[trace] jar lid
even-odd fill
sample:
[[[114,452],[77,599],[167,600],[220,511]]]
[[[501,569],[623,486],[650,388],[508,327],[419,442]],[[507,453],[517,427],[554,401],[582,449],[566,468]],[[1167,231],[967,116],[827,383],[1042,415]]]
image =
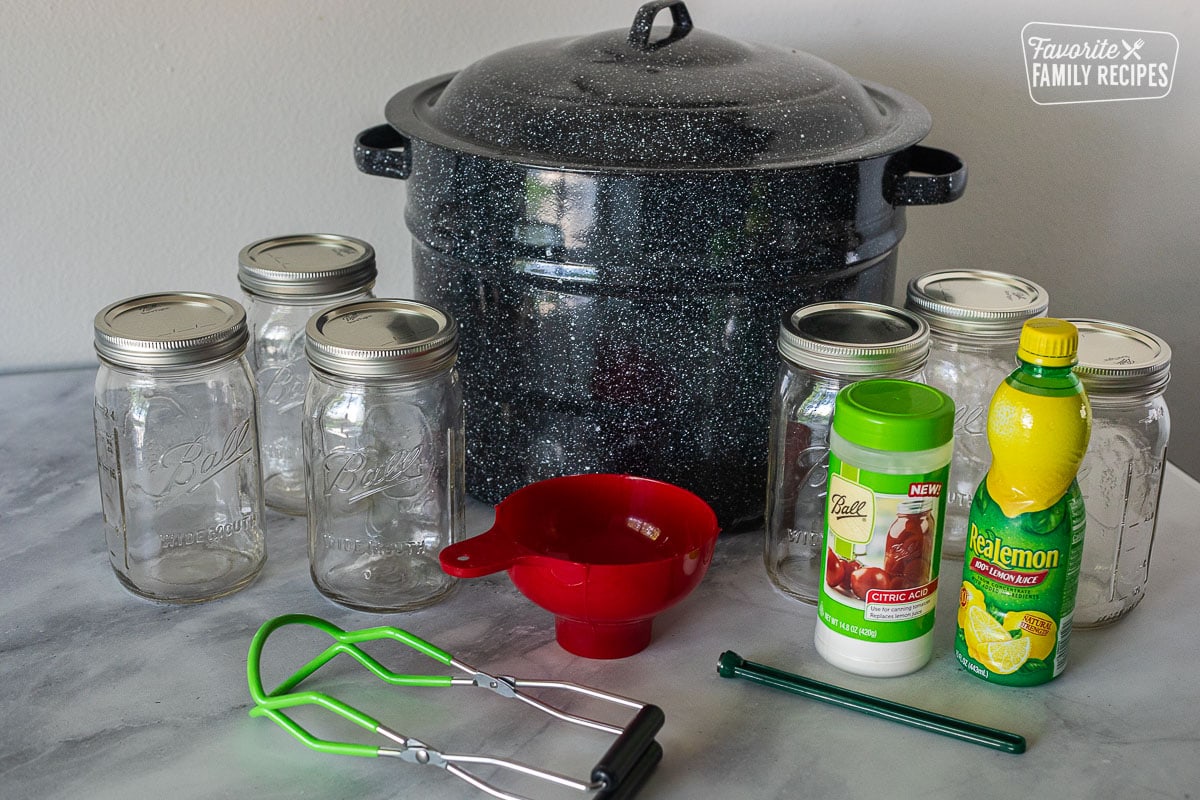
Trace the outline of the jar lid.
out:
[[[1067,320],[1077,327],[1079,334],[1078,364],[1075,369],[1087,392],[1099,394],[1162,390],[1170,380],[1171,350],[1165,341],[1156,335],[1132,326],[1099,320],[1082,318]]]
[[[116,365],[138,369],[195,365],[237,356],[244,352],[248,338],[245,310],[238,302],[226,297],[205,293],[172,292],[142,295],[116,302],[101,310],[94,319],[95,350],[101,359]]]
[[[907,287],[906,307],[922,315],[934,330],[969,333],[982,336],[1017,336],[1025,320],[1043,315],[1047,312],[1049,300],[1046,290],[1032,281],[1002,272],[964,269],[931,272],[913,279]]]
[[[453,317],[439,308],[415,301],[398,299],[375,299],[349,302],[325,309],[311,317],[306,326],[306,355],[312,367],[332,374],[366,378],[377,377],[395,377],[412,378],[424,377],[450,368],[455,362],[458,351],[458,327]]]
[[[386,120],[404,135],[456,151],[564,170],[640,170],[797,168],[867,159],[899,151],[924,138],[931,128],[931,115],[920,103],[897,91],[858,79],[828,61],[790,47],[748,43],[700,30],[682,0],[655,0],[640,6],[630,27],[521,45],[487,56],[455,74],[432,78],[404,89],[387,103]]]
[[[951,398],[936,388],[909,381],[890,379],[872,379],[849,384],[840,391],[836,399],[832,427],[842,438],[860,446],[877,450],[911,452],[931,449],[943,446],[952,439],[955,409]]]
[[[885,305],[860,301],[829,301],[802,306],[785,315],[781,325],[777,349],[784,358],[795,365],[819,372],[850,376],[882,375],[916,370],[923,366],[929,351],[929,328],[925,321],[913,313]]]
[[[300,234],[262,239],[243,248],[239,255],[239,282],[247,293],[280,300],[321,298],[367,289],[373,285],[377,274],[374,249],[367,242],[346,236],[327,234]]]

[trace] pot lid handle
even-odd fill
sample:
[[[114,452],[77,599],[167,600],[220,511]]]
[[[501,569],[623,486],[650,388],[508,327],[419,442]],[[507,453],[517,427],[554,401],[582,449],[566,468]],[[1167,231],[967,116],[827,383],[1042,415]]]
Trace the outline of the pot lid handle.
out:
[[[693,26],[692,20],[685,4],[682,0],[652,0],[639,7],[629,32],[628,42],[631,46],[644,52],[649,52],[683,38],[689,33]],[[669,8],[672,16],[672,27],[669,35],[651,43],[650,38],[654,20],[660,11]]]

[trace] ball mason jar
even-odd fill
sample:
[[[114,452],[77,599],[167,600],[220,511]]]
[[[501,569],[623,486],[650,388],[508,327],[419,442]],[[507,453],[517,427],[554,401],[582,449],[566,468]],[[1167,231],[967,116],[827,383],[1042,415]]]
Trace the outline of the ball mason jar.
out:
[[[458,331],[454,318],[438,308],[408,300],[378,299],[340,304],[315,314],[307,323],[306,350],[311,372],[305,403],[303,432],[307,477],[308,542],[312,580],[324,595],[342,605],[374,613],[412,610],[435,602],[451,592],[456,581],[441,570],[438,558],[440,550],[463,537],[465,496],[462,397],[457,369]]]
[[[936,521],[933,513],[936,503],[934,498],[922,497],[900,501],[897,506],[896,516],[887,531],[885,542],[885,557],[883,569],[892,579],[894,589],[911,589],[928,580],[931,569],[930,565],[936,545]]]
[[[265,239],[250,244],[239,253],[239,281],[246,297],[250,341],[248,356],[258,390],[259,427],[265,502],[271,509],[297,515],[306,513],[304,465],[301,441],[301,421],[309,367],[304,353],[306,321],[318,310],[337,303],[372,297],[376,269],[374,249],[366,242],[348,237],[326,234],[302,234]]]
[[[768,451],[768,472],[763,560],[771,583],[790,597],[814,604],[818,601],[823,550],[830,427],[837,394],[842,388],[860,379],[883,377],[920,381],[929,347],[929,328],[920,317],[902,309],[860,301],[831,301],[799,307],[783,317],[777,346],[782,359],[772,403]]]
[[[230,594],[248,585],[259,573],[266,558],[254,388],[246,357],[247,330],[244,309],[230,298],[198,293],[165,293],[135,297],[115,303],[98,312],[94,322],[95,346],[100,362],[95,384],[94,421],[103,519],[111,564],[121,584],[137,595],[164,602],[197,603]]]
[[[1073,625],[1084,628],[1106,625],[1123,617],[1141,601],[1146,591],[1171,420],[1163,394],[1170,377],[1171,348],[1159,337],[1131,326],[1091,319],[1070,319],[1079,331],[1079,362],[1075,370],[1084,385],[1092,407],[1092,435],[1078,478],[1084,498],[1087,522]]]
[[[949,395],[955,402],[954,453],[950,472],[942,548],[943,557],[961,560],[965,549],[968,518],[972,499],[992,460],[986,433],[988,408],[995,389],[1015,369],[1017,346],[1024,321],[1046,314],[1049,300],[1046,290],[1032,281],[1002,272],[962,269],[932,272],[913,279],[907,287],[906,308],[924,318],[930,328],[930,351],[925,370],[926,382]]]

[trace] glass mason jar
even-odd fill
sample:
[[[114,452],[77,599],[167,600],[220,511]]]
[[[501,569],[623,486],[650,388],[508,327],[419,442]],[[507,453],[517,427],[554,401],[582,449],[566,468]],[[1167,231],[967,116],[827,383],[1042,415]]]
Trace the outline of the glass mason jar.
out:
[[[933,272],[913,279],[907,289],[906,308],[923,317],[930,327],[930,354],[925,368],[926,382],[948,394],[955,401],[954,453],[950,472],[942,548],[942,556],[960,560],[965,550],[968,516],[974,495],[992,460],[986,434],[988,409],[995,389],[1014,370],[1021,327],[1027,319],[1045,315],[1048,308],[1048,292],[1032,281],[1001,272],[962,269]]]
[[[166,293],[134,297],[108,306],[95,317],[95,346],[100,362],[95,384],[94,418],[102,511],[111,564],[120,582],[134,594],[160,601],[193,604],[230,594],[248,585],[259,573],[266,558],[254,388],[246,357],[247,329],[244,308],[229,298],[199,293]]]
[[[924,497],[900,501],[897,505],[896,517],[888,528],[885,543],[884,571],[892,577],[892,589],[912,589],[930,580],[931,564],[936,543],[935,539],[936,525],[933,513],[935,502],[933,498]]]
[[[306,322],[317,310],[340,302],[371,298],[376,275],[375,252],[368,243],[349,237],[325,234],[303,234],[265,239],[246,246],[239,255],[239,282],[246,296],[250,342],[248,355],[258,389],[260,439],[265,503],[280,512],[299,515],[306,512],[304,466],[301,442],[301,419],[309,369],[304,352]]]
[[[462,395],[457,369],[458,331],[454,318],[440,309],[412,301],[379,299],[340,304],[313,315],[307,326],[307,355],[311,371],[305,403],[303,434],[308,483],[307,500],[311,577],[319,590],[335,602],[364,611],[391,612],[415,609],[435,602],[450,593],[456,582],[441,570],[438,558],[441,549],[462,538],[464,526],[464,463]]]
[[[1079,331],[1079,363],[1075,369],[1089,397],[1093,414],[1091,438],[1078,478],[1088,516],[1073,625],[1084,628],[1106,625],[1124,616],[1142,600],[1146,589],[1171,421],[1163,394],[1170,377],[1171,348],[1158,336],[1130,326],[1090,319],[1071,319]]]
[[[883,305],[856,301],[832,301],[797,308],[782,319],[778,344],[782,360],[772,404],[769,440],[764,556],[768,577],[775,586],[788,595],[812,604],[818,601],[823,548],[830,427],[837,393],[856,380],[879,377],[921,380],[930,343],[927,324],[913,313]]]

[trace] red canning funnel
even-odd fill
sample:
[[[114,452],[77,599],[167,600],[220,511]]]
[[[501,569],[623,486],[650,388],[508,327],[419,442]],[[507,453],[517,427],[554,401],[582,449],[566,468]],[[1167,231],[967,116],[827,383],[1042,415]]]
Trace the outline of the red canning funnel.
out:
[[[589,658],[621,658],[641,651],[650,643],[654,616],[683,599],[701,580],[711,561],[719,531],[714,511],[699,496],[671,484],[646,478],[611,474],[587,474],[555,478],[531,484],[507,496],[496,508],[495,523],[487,532],[445,548],[439,556],[444,571],[459,578],[472,578],[507,570],[514,585],[531,601],[556,616],[556,640],[567,651]]]

